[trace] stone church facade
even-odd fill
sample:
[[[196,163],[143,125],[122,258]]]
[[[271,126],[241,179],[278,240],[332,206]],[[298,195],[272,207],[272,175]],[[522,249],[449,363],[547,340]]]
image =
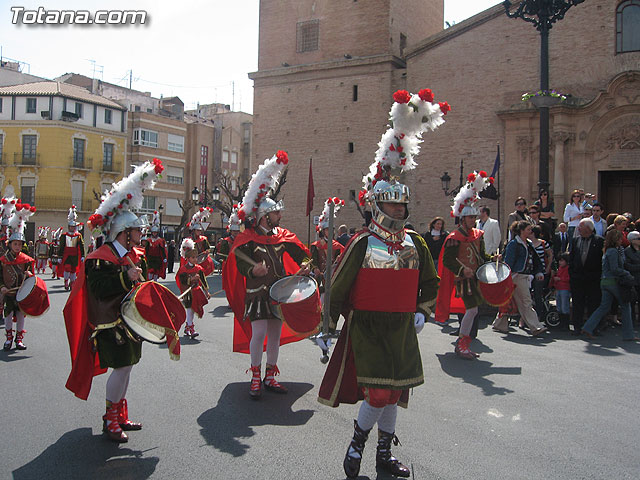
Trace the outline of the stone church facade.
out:
[[[451,187],[457,186],[460,166],[464,162],[464,176],[474,169],[491,171],[500,144],[501,162],[499,181],[500,201],[485,201],[503,224],[518,195],[533,201],[537,195],[539,136],[539,113],[530,102],[521,102],[522,93],[538,91],[540,36],[533,26],[519,19],[509,19],[500,4],[443,31],[443,0],[370,0],[366,2],[327,0],[261,0],[259,70],[250,75],[254,82],[254,168],[278,149],[288,150],[291,163],[283,191],[286,207],[284,224],[306,240],[307,220],[305,213],[309,161],[312,157],[316,197],[314,214],[320,214],[322,201],[332,195],[349,201],[361,186],[361,178],[373,160],[377,144],[385,128],[394,90],[405,88],[412,92],[431,87],[438,101],[448,101],[452,108],[439,130],[425,134],[417,169],[403,179],[412,189],[411,222],[422,233],[433,216],[445,216],[449,230],[454,224],[448,215],[450,198],[443,193],[440,178],[446,170],[452,178]],[[550,87],[569,95],[569,100],[550,108],[550,188],[559,218],[574,187],[597,194],[608,211],[629,211],[640,218],[640,48],[620,49],[621,12],[626,8],[640,8],[637,1],[590,0],[572,8],[550,31]],[[353,202],[348,202],[337,221],[358,228],[364,223]],[[626,23],[626,34],[640,26]]]

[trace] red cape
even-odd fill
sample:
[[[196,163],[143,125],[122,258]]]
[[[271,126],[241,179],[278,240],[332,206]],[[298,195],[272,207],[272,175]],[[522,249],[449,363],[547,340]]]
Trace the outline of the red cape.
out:
[[[346,247],[344,246],[335,240],[333,240],[333,248],[334,254],[333,258],[335,262],[335,260],[337,256],[335,253],[337,250],[341,255],[344,251]],[[310,245],[314,246],[320,250],[327,250],[328,248],[328,242],[318,240],[314,242]]]
[[[63,311],[69,344],[71,357],[72,368],[66,383],[66,388],[73,392],[77,397],[86,400],[90,392],[93,376],[105,373],[107,369],[100,368],[99,359],[94,350],[90,336],[95,328],[89,323],[88,310],[88,302],[85,269],[81,268],[76,281],[70,294]],[[116,256],[108,245],[104,245],[88,255],[87,259],[100,259],[117,264],[121,264],[121,259]],[[138,260],[135,253],[131,252],[132,259],[136,264]]]
[[[33,263],[35,260],[31,257],[23,252],[19,252],[19,253],[14,261],[10,261],[6,258],[6,254],[1,257],[0,256],[0,260],[3,264],[8,265],[15,265],[29,263]]]
[[[446,323],[451,313],[465,313],[466,310],[462,299],[455,296],[454,280],[455,276],[453,272],[443,266],[443,255],[447,242],[451,239],[461,242],[472,242],[483,236],[484,231],[473,228],[470,236],[466,236],[458,229],[449,234],[445,241],[438,260],[438,273],[440,277],[440,284],[436,304],[435,321],[439,323]]]
[[[229,255],[223,266],[223,287],[234,315],[233,352],[249,353],[249,345],[252,335],[251,322],[244,319],[246,287],[246,278],[239,273],[236,264],[236,257],[232,254],[235,249],[252,241],[264,245],[273,245],[288,242],[296,244],[306,252],[310,258],[311,254],[304,244],[291,232],[278,226],[276,235],[258,235],[253,228],[247,229],[237,235]],[[281,345],[301,340],[307,337],[293,333],[283,321],[283,326],[280,341]],[[283,256],[284,269],[287,274],[295,274],[300,268],[292,258],[285,252]],[[264,347],[266,351],[266,338]]]

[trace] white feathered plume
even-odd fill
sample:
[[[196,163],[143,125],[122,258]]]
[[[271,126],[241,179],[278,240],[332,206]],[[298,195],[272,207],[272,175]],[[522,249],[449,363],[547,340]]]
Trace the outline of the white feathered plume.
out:
[[[240,208],[241,208],[242,204],[238,205],[239,204],[234,204],[232,208],[232,211],[230,217],[229,215],[229,220],[227,230],[231,230],[232,225],[233,226],[237,226],[238,228],[239,229],[242,222],[239,217],[238,214]]]
[[[72,205],[68,213],[68,223],[71,224],[76,222],[77,218],[77,213],[76,206],[74,205]]]
[[[253,175],[251,179],[238,212],[238,216],[241,221],[255,217],[259,206],[262,200],[266,197],[270,196],[277,187],[280,178],[289,161],[287,152],[279,150],[275,155],[264,161]]]
[[[488,177],[487,172],[483,171],[477,172],[475,171],[467,176],[467,181],[456,195],[454,199],[454,203],[452,207],[451,216],[456,217],[460,216],[465,206],[473,207],[480,200],[479,193],[492,184],[494,180],[493,177]]]
[[[2,204],[1,217],[4,224],[8,224],[8,222],[14,211],[15,211],[17,200],[15,197],[7,197],[2,199],[1,204]]]
[[[198,224],[202,224],[209,216],[213,210],[211,207],[200,207],[198,211],[195,212],[190,221],[189,225]]]
[[[154,211],[153,213],[152,220],[152,224],[151,222],[152,227],[160,227],[160,215],[158,211]]]
[[[180,248],[180,254],[182,258],[186,258],[187,253],[190,251],[195,249],[195,243],[193,239],[186,237],[182,242]]]
[[[24,231],[26,224],[26,220],[33,215],[36,211],[36,207],[26,204],[16,203],[15,210],[9,220],[9,226],[11,230],[11,234],[19,233],[23,235],[24,240]]]
[[[323,211],[319,218],[316,228],[318,232],[326,227],[322,223],[327,223],[328,228],[328,220],[330,212],[330,206],[332,202],[334,205],[334,219],[336,218],[339,211],[341,207],[345,205],[345,201],[340,199],[337,197],[333,197],[325,200]]]
[[[418,94],[411,94],[405,90],[396,91],[393,96],[394,102],[390,111],[389,128],[382,136],[376,152],[375,160],[371,165],[368,172],[363,178],[363,189],[358,196],[361,205],[370,200],[373,187],[378,180],[390,181],[391,169],[399,169],[400,173],[414,169],[417,165],[413,159],[419,152],[423,133],[428,130],[432,131],[444,123],[444,116],[451,109],[447,102],[433,103],[433,92],[429,89],[421,89]]]
[[[92,229],[100,229],[105,237],[108,237],[111,220],[121,212],[142,208],[143,200],[143,194],[145,190],[153,188],[157,179],[164,169],[162,162],[158,159],[154,157],[153,161],[148,161],[140,165],[137,165],[132,173],[118,182],[112,185],[112,188],[104,193],[101,198],[102,202],[96,211],[89,219],[89,223]]]

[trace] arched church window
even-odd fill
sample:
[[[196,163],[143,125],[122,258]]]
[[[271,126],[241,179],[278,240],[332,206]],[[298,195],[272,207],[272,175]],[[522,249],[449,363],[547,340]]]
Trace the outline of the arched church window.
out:
[[[616,10],[616,53],[621,53],[635,51],[640,51],[640,0],[627,0],[620,3]]]

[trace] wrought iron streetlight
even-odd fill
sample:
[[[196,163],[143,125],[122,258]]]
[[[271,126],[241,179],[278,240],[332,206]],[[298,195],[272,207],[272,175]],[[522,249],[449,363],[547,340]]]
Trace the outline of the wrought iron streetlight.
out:
[[[158,206],[160,226],[160,230],[162,233],[162,216],[164,208],[164,206],[165,205],[161,204]]]
[[[540,91],[549,91],[549,72],[548,47],[549,31],[555,22],[563,19],[567,11],[573,6],[584,2],[584,0],[522,0],[514,11],[511,11],[512,1],[504,0],[503,3],[507,16],[511,18],[521,18],[525,21],[534,25],[541,35],[540,71]],[[543,189],[549,191],[549,106],[539,106],[540,118],[539,174],[538,187],[539,191]]]
[[[199,201],[200,197],[200,192],[197,187],[194,187],[194,188],[191,193],[191,198],[194,203],[196,203]]]
[[[219,201],[220,199],[220,191],[217,186],[212,190],[211,194],[212,200],[214,203]]]
[[[460,170],[459,185],[453,189],[449,190],[451,179],[446,170],[443,175],[440,179],[442,183],[442,189],[445,195],[445,196],[449,196],[459,191],[463,184],[464,177],[463,176],[464,164],[462,159],[460,165]]]

